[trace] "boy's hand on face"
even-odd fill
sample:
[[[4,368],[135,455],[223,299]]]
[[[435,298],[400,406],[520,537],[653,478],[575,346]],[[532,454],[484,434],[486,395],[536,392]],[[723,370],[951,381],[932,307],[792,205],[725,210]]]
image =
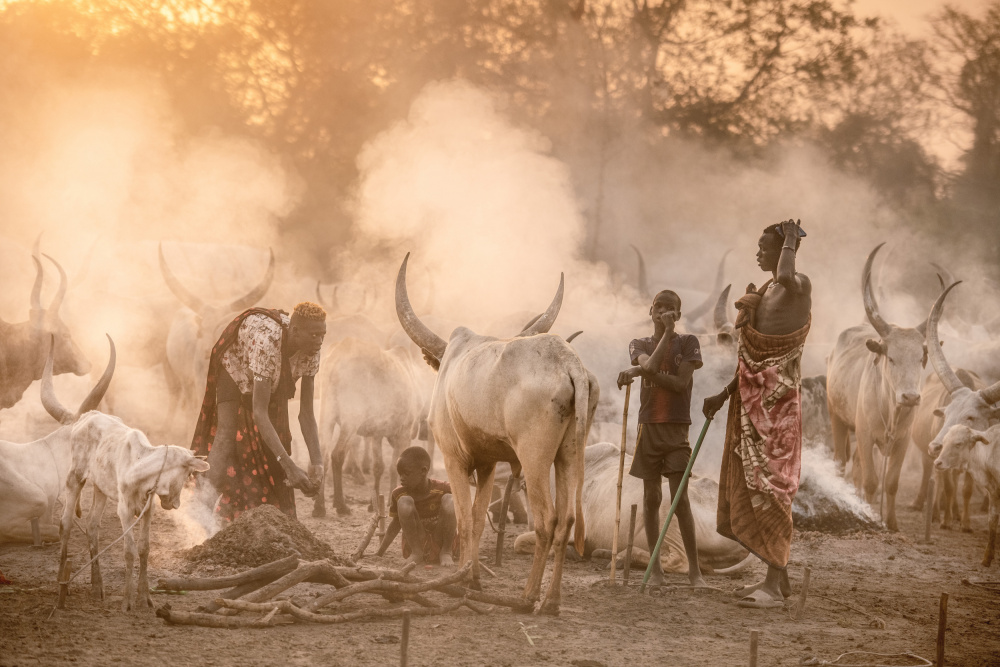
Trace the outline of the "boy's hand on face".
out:
[[[665,328],[665,332],[671,335],[674,331],[676,322],[679,314],[674,310],[664,312],[660,317],[660,320],[663,324]]]
[[[621,372],[620,373],[617,380],[617,385],[619,390],[624,386],[632,383],[635,377],[639,376],[641,373],[641,368],[637,366],[633,366]]]

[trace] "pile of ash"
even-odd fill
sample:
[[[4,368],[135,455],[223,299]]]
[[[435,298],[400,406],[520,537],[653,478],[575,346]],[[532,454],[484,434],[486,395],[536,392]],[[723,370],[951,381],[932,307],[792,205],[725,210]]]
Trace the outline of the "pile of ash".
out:
[[[243,570],[263,565],[296,553],[304,560],[317,560],[327,558],[339,565],[349,565],[347,561],[337,557],[329,545],[319,540],[298,520],[283,513],[274,506],[265,504],[243,513],[234,521],[205,542],[188,550],[182,556],[193,565],[231,567]]]
[[[803,447],[800,485],[792,506],[793,525],[796,530],[840,534],[858,531],[876,532],[884,530],[882,523],[869,505],[859,498],[853,486],[840,475],[827,449],[822,444],[806,442]]]

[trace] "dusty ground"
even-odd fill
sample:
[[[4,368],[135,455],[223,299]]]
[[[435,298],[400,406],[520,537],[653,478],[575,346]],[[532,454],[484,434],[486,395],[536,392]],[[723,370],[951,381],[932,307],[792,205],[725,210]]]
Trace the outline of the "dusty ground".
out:
[[[985,542],[985,515],[975,512],[972,534],[934,530],[933,545],[918,544],[923,522],[917,513],[902,511],[900,533],[836,537],[814,533],[795,534],[790,571],[797,596],[804,565],[812,566],[811,592],[803,620],[795,622],[786,611],[740,610],[733,596],[710,590],[675,590],[659,598],[640,595],[636,588],[607,587],[607,572],[588,562],[568,563],[564,580],[562,614],[556,618],[515,614],[503,608],[483,617],[464,609],[451,615],[413,619],[410,665],[614,665],[657,664],[710,666],[747,664],[750,629],[760,630],[760,665],[797,665],[810,656],[832,661],[845,651],[864,650],[885,653],[911,652],[934,660],[940,592],[950,593],[947,639],[947,665],[1000,665],[1000,593],[960,583],[963,578],[1000,580],[997,563],[987,571],[978,566]],[[77,578],[65,611],[55,611],[58,546],[0,545],[0,570],[16,584],[0,588],[0,665],[110,664],[299,665],[394,665],[399,659],[400,621],[386,620],[323,627],[298,625],[258,630],[226,630],[170,626],[150,613],[124,614],[119,610],[123,557],[117,544],[102,559],[108,598],[102,605],[89,599],[88,573]],[[366,502],[354,501],[351,517],[310,518],[311,501],[299,498],[301,522],[342,555],[355,550],[367,522]],[[151,579],[189,569],[180,556],[180,531],[158,506],[153,521]],[[513,553],[513,535],[508,536],[504,565],[495,580],[484,574],[487,589],[519,594],[531,560]],[[191,610],[214,595],[209,591],[180,596],[154,595],[154,603]],[[764,569],[760,564],[735,578],[709,576],[710,585],[726,590],[759,577]],[[115,514],[109,509],[102,524],[105,542],[121,534]],[[367,558],[365,564],[399,567],[402,563],[396,544],[384,559]],[[85,538],[75,530],[71,545],[77,567],[85,561]],[[496,539],[487,526],[482,554],[493,554]],[[860,613],[818,596],[827,596],[864,610]],[[885,621],[885,629],[873,628],[867,614]],[[354,498],[366,497],[363,487],[347,488]],[[908,503],[915,489],[903,488],[901,498]],[[685,582],[681,575],[667,575],[676,585]]]

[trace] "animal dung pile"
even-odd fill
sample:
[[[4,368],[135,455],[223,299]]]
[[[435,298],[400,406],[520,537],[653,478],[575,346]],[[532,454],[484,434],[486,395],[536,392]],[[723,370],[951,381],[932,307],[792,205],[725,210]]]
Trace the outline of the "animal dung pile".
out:
[[[188,550],[184,556],[191,564],[242,568],[260,566],[291,555],[297,555],[310,560],[328,559],[337,564],[346,564],[347,562],[337,558],[330,546],[316,538],[302,523],[271,505],[264,504],[245,512],[229,525],[203,543]]]
[[[860,531],[875,532],[883,530],[883,526],[867,509],[867,505],[863,505],[859,502],[849,503],[840,502],[837,497],[824,494],[813,488],[809,481],[804,478],[792,506],[793,525],[797,531],[815,531],[831,534],[841,534]]]

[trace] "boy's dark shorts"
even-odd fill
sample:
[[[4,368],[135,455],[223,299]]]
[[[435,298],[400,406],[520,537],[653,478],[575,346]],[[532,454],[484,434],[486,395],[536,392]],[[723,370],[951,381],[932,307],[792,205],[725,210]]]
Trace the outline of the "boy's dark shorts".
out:
[[[662,476],[684,473],[692,453],[688,438],[689,424],[669,423],[640,424],[640,433],[629,474],[640,479],[658,479]]]

